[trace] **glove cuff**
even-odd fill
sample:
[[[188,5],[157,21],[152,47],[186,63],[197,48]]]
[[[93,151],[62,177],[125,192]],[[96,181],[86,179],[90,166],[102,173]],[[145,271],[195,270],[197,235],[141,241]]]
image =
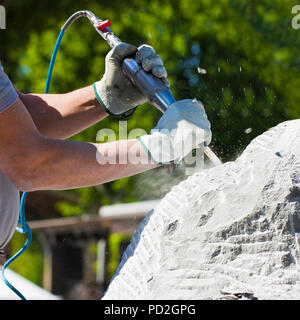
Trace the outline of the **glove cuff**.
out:
[[[132,109],[128,109],[128,110],[120,114],[114,113],[111,109],[110,103],[109,101],[108,94],[103,94],[104,90],[105,91],[104,86],[101,79],[101,81],[95,82],[93,85],[94,91],[96,98],[103,109],[109,114],[114,117],[119,118],[124,120],[128,120],[134,113],[137,107],[132,107]]]
[[[111,112],[104,102],[103,101],[101,97],[100,98],[101,86],[101,81],[97,81],[99,82],[95,82],[93,85],[95,95],[99,103],[105,111],[109,114],[113,116],[119,116]]]
[[[162,134],[158,132],[151,132],[151,134],[142,136],[137,138],[137,139],[143,148],[147,153],[149,157],[155,164],[162,165],[167,165],[172,163],[177,158],[174,154],[174,149],[172,143],[170,139],[167,135]]]

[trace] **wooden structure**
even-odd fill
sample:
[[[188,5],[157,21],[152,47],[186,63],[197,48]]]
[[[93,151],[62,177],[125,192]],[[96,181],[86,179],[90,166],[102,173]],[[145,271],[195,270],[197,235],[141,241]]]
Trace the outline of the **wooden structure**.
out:
[[[84,283],[94,288],[95,294],[100,297],[108,284],[109,280],[107,276],[106,268],[109,257],[109,253],[107,250],[107,240],[109,235],[115,232],[132,235],[141,221],[150,210],[157,204],[157,200],[134,203],[106,206],[100,208],[99,215],[85,215],[78,217],[48,219],[32,221],[28,223],[34,234],[37,234],[43,248],[44,260],[43,287],[54,294],[62,296],[67,299],[72,299],[74,290],[80,291],[80,284]],[[97,261],[98,268],[95,270],[95,261]],[[96,252],[90,249],[94,245]],[[84,299],[85,295],[81,293],[81,298]]]

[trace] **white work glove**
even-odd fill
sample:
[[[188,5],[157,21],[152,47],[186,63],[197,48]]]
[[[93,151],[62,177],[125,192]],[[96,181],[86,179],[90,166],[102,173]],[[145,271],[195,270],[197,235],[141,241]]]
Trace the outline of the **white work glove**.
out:
[[[170,106],[161,118],[155,128],[151,130],[150,134],[137,138],[147,152],[152,161],[159,164],[168,164],[172,162],[178,163],[194,149],[198,148],[201,144],[205,143],[208,145],[211,141],[212,134],[210,128],[210,123],[207,117],[204,107],[200,101],[187,99],[175,102]]]
[[[110,115],[119,116],[123,115],[127,116],[132,114],[136,107],[147,102],[147,98],[138,90],[124,74],[121,67],[124,59],[128,57],[134,57],[140,65],[141,64],[145,71],[151,71],[153,75],[161,79],[166,85],[170,85],[167,79],[167,72],[163,65],[162,59],[158,56],[153,48],[147,45],[143,45],[138,48],[130,44],[122,42],[111,50],[106,57],[105,73],[102,79],[94,84],[94,88],[95,94],[99,102]]]

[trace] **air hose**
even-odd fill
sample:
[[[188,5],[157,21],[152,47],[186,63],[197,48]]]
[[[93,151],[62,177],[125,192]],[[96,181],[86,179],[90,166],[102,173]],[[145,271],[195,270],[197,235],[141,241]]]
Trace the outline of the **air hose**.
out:
[[[16,253],[10,258],[9,258],[3,266],[2,270],[1,271],[1,277],[5,284],[15,293],[23,300],[26,300],[26,298],[8,281],[5,276],[5,271],[9,265],[23,253],[29,246],[31,242],[32,237],[32,233],[30,228],[29,227],[26,222],[25,213],[25,204],[27,196],[26,192],[22,194],[22,195],[20,207],[20,214],[18,224],[22,225],[21,226],[16,228],[16,231],[22,234],[27,234],[27,238],[23,247]]]
[[[5,262],[1,271],[1,277],[5,284],[22,300],[27,300],[22,293],[17,290],[5,277],[5,271],[11,263],[17,259],[29,246],[31,242],[32,236],[31,228],[27,225],[26,220],[25,209],[26,199],[28,195],[28,192],[23,192],[21,199],[19,216],[18,225],[21,225],[16,227],[16,231],[22,234],[27,234],[27,238],[22,248],[10,258]],[[85,11],[79,11],[72,15],[66,22],[61,29],[54,48],[49,66],[48,71],[44,93],[46,94],[49,93],[50,85],[54,66],[56,57],[63,37],[65,32],[72,23],[81,17],[86,17],[90,19],[90,20],[94,18],[94,14],[89,11],[83,10]]]

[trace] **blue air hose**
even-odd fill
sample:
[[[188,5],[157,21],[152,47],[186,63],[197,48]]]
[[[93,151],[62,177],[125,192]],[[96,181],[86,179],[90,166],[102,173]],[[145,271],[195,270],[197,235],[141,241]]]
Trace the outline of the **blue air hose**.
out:
[[[3,266],[2,270],[1,271],[1,277],[5,284],[23,300],[27,300],[26,299],[6,278],[4,273],[8,266],[16,259],[27,249],[30,244],[32,238],[32,234],[31,230],[27,224],[26,222],[25,215],[25,203],[27,195],[27,193],[23,193],[21,200],[20,211],[20,215],[18,223],[22,226],[20,227],[22,228],[18,227],[16,229],[19,233],[26,234],[27,232],[27,238],[25,243],[23,247],[15,254],[9,259],[6,262]]]
[[[32,233],[30,228],[26,222],[25,209],[25,205],[28,192],[24,192],[21,198],[20,209],[20,213],[18,223],[21,227],[16,227],[16,231],[22,234],[27,234],[27,238],[25,243],[21,249],[10,258],[6,262],[3,266],[1,273],[1,277],[4,282],[14,293],[18,295],[21,300],[26,300],[26,298],[7,280],[4,273],[8,266],[22,254],[29,246],[31,242],[32,237]],[[44,92],[47,94],[49,91],[53,70],[56,57],[60,44],[64,34],[64,30],[62,29],[57,39],[56,45],[55,45],[50,63]]]
[[[47,78],[45,88],[45,94],[49,93],[50,85],[52,77],[53,70],[55,62],[56,57],[63,37],[65,32],[62,28],[57,39],[53,52],[49,66]]]

